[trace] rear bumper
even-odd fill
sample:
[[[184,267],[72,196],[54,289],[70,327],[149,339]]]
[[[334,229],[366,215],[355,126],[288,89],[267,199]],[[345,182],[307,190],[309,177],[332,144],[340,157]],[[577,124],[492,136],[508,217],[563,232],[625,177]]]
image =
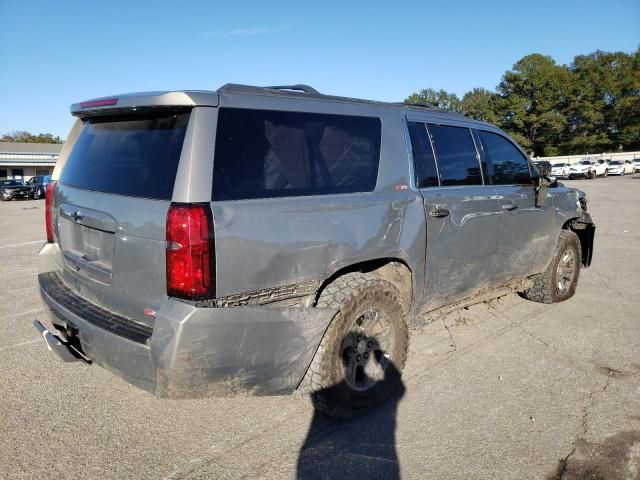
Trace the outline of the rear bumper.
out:
[[[95,305],[94,312],[84,306],[84,310],[78,308],[77,303],[87,304],[85,300],[68,292],[61,293],[72,297],[65,300],[52,282],[43,281],[45,276],[54,274],[40,274],[40,292],[51,322],[62,332],[74,332],[73,342],[79,345],[83,355],[135,385],[161,397],[170,398],[191,398],[207,396],[250,395],[271,395],[292,393],[301,381],[328,325],[337,311],[331,309],[258,307],[198,308],[190,304],[169,299],[157,313],[155,323],[148,337],[131,337],[105,323],[104,310]],[[123,318],[108,312],[111,321]]]

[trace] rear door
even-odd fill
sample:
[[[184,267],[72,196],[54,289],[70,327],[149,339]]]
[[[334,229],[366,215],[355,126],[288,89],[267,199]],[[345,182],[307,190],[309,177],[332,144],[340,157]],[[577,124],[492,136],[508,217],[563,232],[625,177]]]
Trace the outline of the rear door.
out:
[[[63,258],[62,278],[69,287],[87,300],[146,324],[153,324],[153,317],[144,314],[145,309],[156,310],[166,297],[165,264],[165,225],[190,115],[190,111],[161,111],[102,116],[83,119],[84,125],[64,165],[55,193],[56,223],[56,236]]]
[[[531,174],[531,167],[527,158],[507,137],[495,132],[478,130],[477,134],[483,155],[486,161],[500,204],[500,223],[499,252],[496,261],[498,281],[503,282],[518,280],[532,274],[542,272],[554,249],[558,231],[555,225],[552,200],[548,198],[541,207],[536,207],[536,189]]]
[[[484,184],[482,168],[470,129],[460,126],[440,125],[409,122],[409,127],[415,164],[417,185],[423,197],[427,228],[426,279],[426,310],[433,309],[466,297],[492,284],[494,279],[494,262],[497,251],[499,226],[499,206],[496,193],[492,186]]]

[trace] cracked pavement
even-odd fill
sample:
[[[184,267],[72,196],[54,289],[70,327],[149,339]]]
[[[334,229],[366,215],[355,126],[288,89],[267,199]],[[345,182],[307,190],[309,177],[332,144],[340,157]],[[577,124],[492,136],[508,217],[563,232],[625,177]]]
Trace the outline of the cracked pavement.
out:
[[[300,397],[229,398],[179,401],[158,400],[98,367],[58,362],[45,348],[30,322],[41,314],[35,273],[37,241],[43,237],[43,201],[0,203],[0,265],[4,268],[0,288],[0,419],[0,478],[16,479],[79,478],[204,479],[248,478],[289,479],[304,471],[304,478],[383,478],[390,465],[404,478],[605,479],[640,479],[640,273],[640,178],[610,178],[565,183],[586,190],[597,226],[593,267],[582,271],[576,297],[562,304],[542,305],[511,296],[449,314],[412,334],[408,363],[403,376],[405,395],[363,418],[345,423],[314,417],[311,407]],[[305,440],[312,446],[306,456],[299,456]]]

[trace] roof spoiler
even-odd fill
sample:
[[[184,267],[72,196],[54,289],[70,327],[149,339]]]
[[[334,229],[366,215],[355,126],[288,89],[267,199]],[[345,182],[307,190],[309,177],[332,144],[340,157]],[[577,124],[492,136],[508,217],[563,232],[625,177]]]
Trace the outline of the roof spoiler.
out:
[[[72,115],[82,118],[95,115],[116,113],[144,108],[188,107],[201,106],[218,106],[219,102],[218,94],[214,92],[190,91],[167,91],[163,92],[145,92],[124,94],[98,98],[72,104],[70,108]]]

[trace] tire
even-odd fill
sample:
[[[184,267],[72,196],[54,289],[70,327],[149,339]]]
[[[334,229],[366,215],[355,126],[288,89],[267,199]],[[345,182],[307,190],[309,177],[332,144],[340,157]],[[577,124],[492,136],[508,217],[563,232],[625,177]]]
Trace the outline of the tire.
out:
[[[320,296],[317,304],[317,308],[339,308],[338,312],[327,329],[301,385],[303,393],[310,393],[310,399],[317,410],[337,418],[348,419],[365,413],[392,396],[404,390],[400,377],[407,356],[409,340],[405,309],[401,301],[402,296],[394,285],[370,273],[349,273],[337,279],[326,287]]]
[[[540,303],[555,303],[567,300],[574,295],[579,277],[582,257],[581,246],[578,236],[574,232],[562,229],[553,258],[545,272],[530,277],[534,285],[520,294],[525,298]]]

